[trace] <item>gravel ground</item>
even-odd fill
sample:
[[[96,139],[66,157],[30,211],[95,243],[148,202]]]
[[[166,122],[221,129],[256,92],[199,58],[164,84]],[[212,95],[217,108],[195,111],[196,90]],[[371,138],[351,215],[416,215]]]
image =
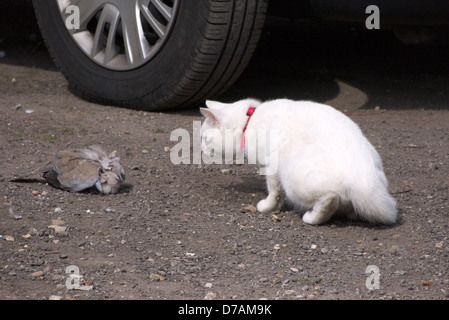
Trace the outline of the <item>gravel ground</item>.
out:
[[[0,299],[391,299],[449,299],[449,139],[448,50],[438,48],[412,48],[401,45],[388,33],[367,34],[345,27],[326,29],[270,18],[258,50],[250,66],[233,88],[220,99],[229,101],[250,96],[262,99],[285,97],[326,102],[347,113],[362,129],[382,157],[391,192],[398,202],[400,220],[396,225],[387,227],[335,219],[321,226],[309,226],[302,222],[300,213],[289,210],[263,214],[253,208],[266,194],[264,178],[255,167],[242,165],[173,165],[170,160],[170,133],[176,128],[185,128],[192,134],[192,123],[201,119],[198,108],[159,113],[96,105],[79,99],[67,91],[65,79],[54,67],[39,37],[29,5],[24,5],[26,24],[17,19],[0,37],[5,57],[0,60],[0,162]],[[31,182],[9,182],[13,177],[33,170],[52,158],[55,152],[68,146],[82,147],[93,143],[100,144],[108,151],[117,150],[127,174],[126,183],[119,194],[106,196],[94,191],[71,193],[55,189],[39,179]],[[377,266],[380,273],[378,289],[369,290],[365,283],[370,274],[364,273],[370,264]],[[78,289],[67,285],[67,268],[73,266],[81,276]]]

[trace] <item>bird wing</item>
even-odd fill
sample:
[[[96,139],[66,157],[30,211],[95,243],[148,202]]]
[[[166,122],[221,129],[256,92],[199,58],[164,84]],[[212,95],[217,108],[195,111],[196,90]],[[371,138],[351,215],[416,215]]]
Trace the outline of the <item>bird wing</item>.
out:
[[[45,174],[44,178],[55,186],[77,192],[93,186],[97,181],[99,177],[99,165],[97,162],[88,159],[80,158],[74,150],[64,150],[57,153],[53,163],[52,169]]]

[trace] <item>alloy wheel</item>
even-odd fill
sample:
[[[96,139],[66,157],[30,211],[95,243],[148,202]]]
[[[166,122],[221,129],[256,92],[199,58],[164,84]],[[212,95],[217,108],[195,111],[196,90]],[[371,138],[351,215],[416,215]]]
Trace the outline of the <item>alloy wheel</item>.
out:
[[[124,71],[135,69],[147,62],[159,52],[168,38],[175,21],[179,0],[57,0],[61,15],[71,35],[77,44],[92,61],[107,69]],[[65,22],[69,19],[73,19],[73,14],[78,14],[78,24],[75,29]]]

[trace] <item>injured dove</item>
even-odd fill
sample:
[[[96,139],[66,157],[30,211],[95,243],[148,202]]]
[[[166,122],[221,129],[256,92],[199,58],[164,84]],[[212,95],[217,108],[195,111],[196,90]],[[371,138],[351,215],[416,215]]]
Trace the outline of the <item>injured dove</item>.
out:
[[[125,172],[120,163],[120,158],[116,157],[115,151],[109,155],[99,146],[93,145],[86,148],[80,149],[70,149],[57,152],[52,162],[47,163],[45,166],[34,171],[33,174],[42,173],[44,178],[52,185],[58,188],[75,192],[78,192],[94,186],[101,192],[105,194],[113,194],[118,192],[121,184],[125,178]]]

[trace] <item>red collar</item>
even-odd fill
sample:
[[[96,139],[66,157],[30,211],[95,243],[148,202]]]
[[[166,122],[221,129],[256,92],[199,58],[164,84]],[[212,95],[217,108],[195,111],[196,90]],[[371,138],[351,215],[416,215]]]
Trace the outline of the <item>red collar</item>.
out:
[[[254,114],[256,108],[254,107],[250,107],[247,112],[247,114],[248,118],[244,128],[243,131],[241,140],[241,144],[240,148],[243,149],[245,148],[245,132],[247,128],[247,127],[252,115]]]

